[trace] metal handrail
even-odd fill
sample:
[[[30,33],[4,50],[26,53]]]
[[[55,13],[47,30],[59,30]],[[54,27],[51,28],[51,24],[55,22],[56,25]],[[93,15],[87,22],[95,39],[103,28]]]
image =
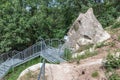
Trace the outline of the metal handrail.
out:
[[[7,59],[12,58],[12,56],[16,55],[19,51],[13,50],[14,51],[10,51],[6,53],[1,54],[0,57],[0,64],[1,64],[7,60]]]
[[[11,59],[12,63],[11,65],[10,63],[10,67],[14,67],[13,68],[30,60],[38,56],[42,56],[43,58],[42,54],[44,54],[44,52],[44,50],[47,54],[48,53],[50,52],[46,52],[45,50],[47,50],[50,48],[50,51],[51,49],[54,53],[54,50],[58,52],[55,53],[59,53],[63,50],[60,49],[63,47],[59,47],[59,45],[63,44],[62,43],[62,40],[60,39],[56,40],[58,39],[53,39],[49,40],[47,40],[51,42],[47,44],[45,41],[48,41],[46,40],[40,39],[42,40],[36,43],[24,50],[14,54],[13,56],[8,59]],[[55,41],[59,41],[57,42],[58,46],[58,48],[54,48],[52,45],[48,45],[50,44]],[[0,62],[1,60],[0,64],[8,62],[6,61],[8,60],[3,60],[2,56],[3,58],[3,56],[0,55]],[[43,62],[44,63],[43,66],[45,66],[45,63]],[[15,62],[13,61],[18,60]],[[43,80],[45,79],[44,77]],[[41,73],[40,74],[41,76]]]
[[[40,68],[40,72],[38,76],[38,80],[45,80],[45,59],[44,59],[41,67]]]
[[[8,55],[8,53],[6,53],[6,57],[7,58],[14,58],[12,59],[17,58],[21,59],[21,56],[23,60],[28,57],[38,52],[43,50],[44,49],[45,49],[50,46],[51,48],[52,46],[52,44],[55,40],[56,41],[58,42],[58,46],[61,45],[61,44],[63,40],[64,39],[55,39],[57,38],[53,39],[49,39],[43,40],[41,37],[41,41],[40,41],[36,43],[24,50],[19,52],[17,50],[17,54],[13,54],[14,51],[13,50],[10,54],[9,52],[9,55],[13,55],[10,57]],[[0,64],[6,61],[7,59],[4,59],[4,56],[5,54],[1,54],[3,55],[0,55],[0,60],[1,58],[0,63]],[[47,44],[46,45],[46,41],[51,41]],[[61,48],[60,46],[59,48]],[[50,44],[51,44],[51,45],[50,45]]]

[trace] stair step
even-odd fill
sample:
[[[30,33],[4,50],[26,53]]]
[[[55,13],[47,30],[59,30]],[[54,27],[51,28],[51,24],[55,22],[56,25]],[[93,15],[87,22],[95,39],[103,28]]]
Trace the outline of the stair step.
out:
[[[5,72],[0,71],[0,74],[3,74]]]
[[[53,63],[58,62],[59,62],[61,61],[57,58],[56,58],[52,55],[45,53],[40,55],[45,58],[47,60],[51,62],[55,62]]]
[[[9,68],[10,66],[6,64],[3,64],[0,68]]]
[[[4,72],[8,70],[9,69],[0,68],[0,71],[4,71]]]
[[[0,69],[9,69],[9,67],[3,67],[3,65]]]
[[[41,47],[40,49],[40,46],[34,47],[37,45],[33,46],[30,48],[25,50],[27,50],[28,53],[30,49],[34,48],[38,48],[39,50],[36,51],[38,52],[31,54],[33,55],[29,56],[25,55],[28,57],[24,58],[24,60],[22,60],[18,57],[22,54],[17,53],[17,54],[13,56],[15,58],[10,58],[6,60],[6,61],[1,64],[0,65],[0,80],[3,76],[4,78],[5,73],[6,75],[7,73],[12,66],[14,67],[18,64],[21,64],[23,61],[23,63],[27,61],[36,57],[37,56],[41,56],[47,60],[48,61],[53,63],[60,62],[64,62],[65,60],[61,58],[60,59],[60,54],[58,54],[59,50],[59,48],[50,47],[46,46],[49,48],[45,48],[45,49],[40,51]],[[23,51],[24,54],[26,51]]]

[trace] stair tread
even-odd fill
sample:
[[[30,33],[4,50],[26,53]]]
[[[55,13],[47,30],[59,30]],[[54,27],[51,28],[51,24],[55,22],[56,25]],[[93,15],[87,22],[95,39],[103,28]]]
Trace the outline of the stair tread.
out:
[[[8,72],[11,67],[12,66],[16,66],[16,65],[21,63],[22,62],[35,58],[37,56],[41,56],[50,62],[54,62],[53,63],[57,62],[61,62],[66,61],[64,59],[60,58],[60,52],[59,54],[57,53],[61,50],[60,49],[52,47],[47,47],[49,46],[44,47],[45,48],[41,50],[41,45],[40,44],[38,45],[37,43],[37,47],[35,44],[35,46],[31,46],[36,50],[35,53],[32,53],[31,56],[27,55],[26,51],[24,50],[28,50],[29,53],[29,50],[33,49],[31,48],[30,48],[23,50],[24,55],[25,53],[25,58],[23,55],[24,59],[21,59],[21,57],[19,58],[17,57],[21,56],[21,53],[18,52],[17,54],[13,56],[15,58],[13,59],[11,58],[6,60],[6,61],[0,64],[0,80],[3,76],[4,78],[4,75]],[[42,42],[43,46],[44,46],[47,44],[44,45]]]

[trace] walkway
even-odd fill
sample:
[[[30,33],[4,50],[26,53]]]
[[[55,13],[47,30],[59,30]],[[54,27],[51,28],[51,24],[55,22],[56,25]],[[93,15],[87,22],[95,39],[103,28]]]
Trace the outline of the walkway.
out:
[[[63,49],[60,48],[62,47],[56,48],[46,44],[44,40],[43,40],[39,42],[38,42],[30,47],[20,52],[19,52],[11,57],[8,57],[8,59],[4,61],[4,60],[2,61],[1,59],[0,64],[0,79],[1,79],[8,73],[10,69],[20,65],[26,62],[39,56],[41,56],[49,62],[51,63],[55,63],[64,62],[65,60],[60,57],[61,56],[59,55],[64,53]],[[59,41],[58,39],[58,43],[60,43]],[[0,57],[1,58],[3,58],[3,56]]]

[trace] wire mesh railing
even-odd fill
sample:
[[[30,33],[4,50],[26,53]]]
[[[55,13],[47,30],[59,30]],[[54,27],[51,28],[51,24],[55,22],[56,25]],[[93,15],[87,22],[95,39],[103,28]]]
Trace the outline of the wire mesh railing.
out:
[[[49,39],[43,40],[42,38],[42,40],[36,43],[28,48],[24,50],[19,52],[17,51],[11,51],[11,52],[0,55],[0,64],[6,61],[8,58],[19,59],[25,60],[27,58],[36,53],[46,49],[47,48],[51,48],[49,47],[54,48],[52,47],[57,48],[59,48],[59,51],[57,52],[58,54],[61,50],[61,46],[64,41],[65,40],[59,39]]]
[[[35,58],[36,57],[40,56],[40,54],[43,54],[43,56],[45,52],[43,51],[48,50],[47,52],[49,52],[47,53],[51,52],[51,57],[53,54],[56,61],[58,56],[56,56],[54,55],[59,55],[59,56],[62,55],[58,53],[63,53],[62,46],[62,45],[64,42],[64,40],[60,39],[45,39],[47,40],[40,39],[42,40],[38,42],[24,50],[16,53],[15,52],[13,53],[6,54],[6,57],[3,56],[5,55],[0,55],[0,64],[5,63],[10,64],[10,67],[14,68],[15,67],[28,61]],[[10,61],[9,62],[9,63],[6,62]],[[8,61],[6,60],[9,59]],[[49,57],[48,55],[47,57]]]
[[[29,57],[35,54],[36,53],[41,51],[45,49],[46,47],[46,45],[43,41],[39,41],[41,42],[38,42],[35,44],[24,50],[20,52],[16,55],[11,58],[16,58],[24,60]]]
[[[40,72],[38,76],[38,80],[45,80],[45,59],[44,59],[41,67],[40,68]]]
[[[42,40],[38,42],[24,50],[19,52],[18,51],[14,51],[4,54],[0,55],[0,64],[4,62],[9,58],[15,59],[19,59],[24,60],[38,52],[39,52],[48,48],[55,48],[60,50],[56,50],[58,51],[55,53],[60,53],[62,49],[62,45],[64,42],[64,40],[62,39],[45,39],[47,40],[40,39]]]
[[[12,58],[12,56],[16,55],[19,51],[13,50],[14,51],[10,51],[6,53],[1,54],[0,57],[0,64],[1,64],[7,60],[7,59]]]

